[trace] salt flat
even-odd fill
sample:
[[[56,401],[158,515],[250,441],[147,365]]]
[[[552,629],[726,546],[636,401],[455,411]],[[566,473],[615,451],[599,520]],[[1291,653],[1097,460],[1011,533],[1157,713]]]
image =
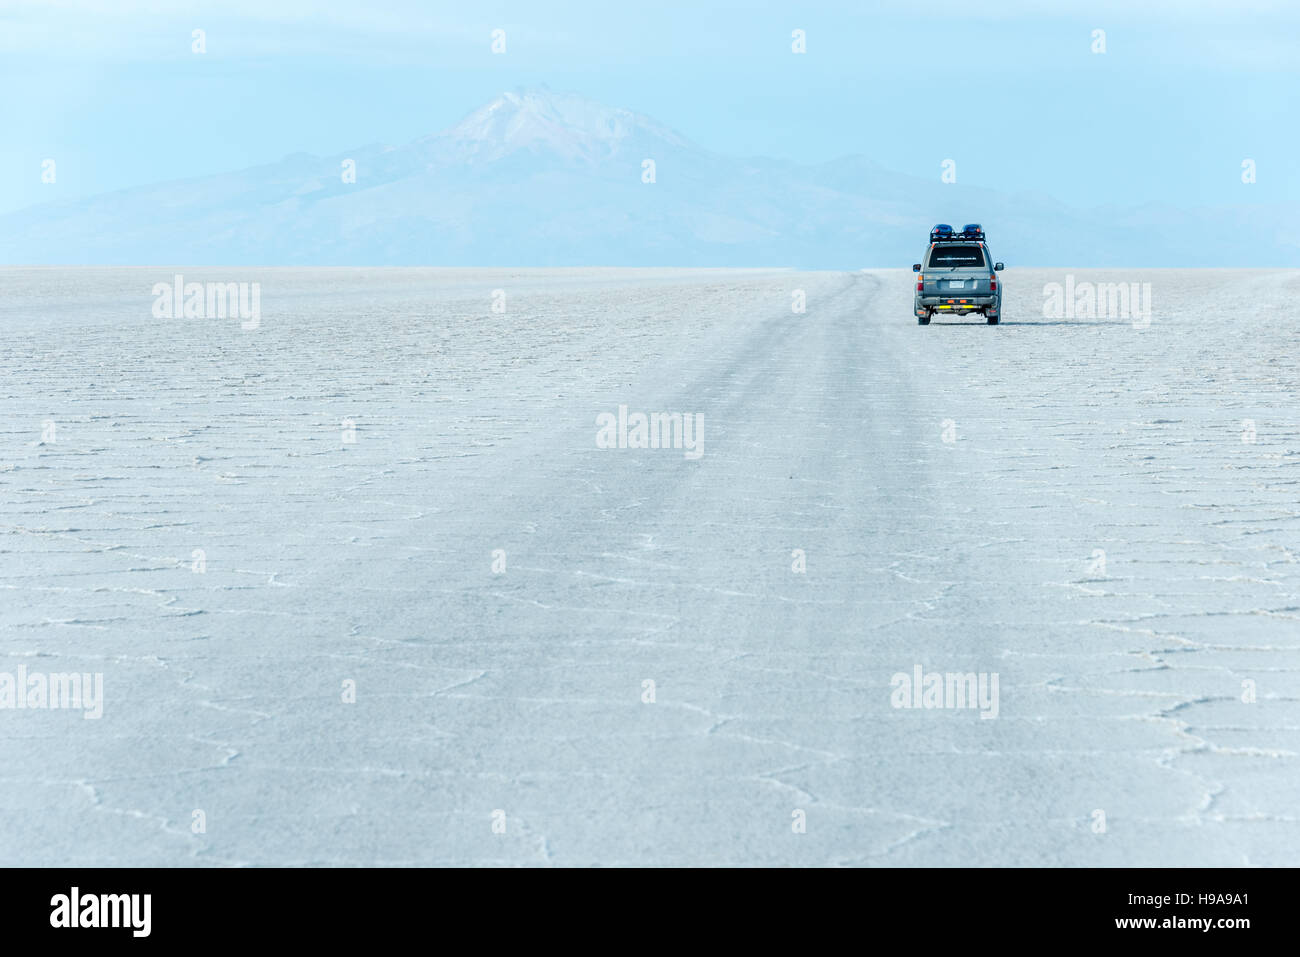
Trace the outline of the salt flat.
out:
[[[1011,266],[1002,326],[954,319],[919,328],[910,314],[912,274],[642,270],[0,269],[0,672],[103,673],[103,717],[42,708],[0,709],[0,863],[102,865],[456,864],[1281,865],[1300,860],[1300,405],[1300,272],[1235,270],[1072,271],[1076,280],[1151,282],[1152,320],[1043,318],[1044,287],[1068,272]],[[261,321],[154,318],[151,288],[179,271],[191,280],[260,282]],[[700,457],[675,449],[598,448],[596,418],[620,408],[702,416]],[[969,708],[895,708],[893,678],[923,672],[998,675],[997,717]]]

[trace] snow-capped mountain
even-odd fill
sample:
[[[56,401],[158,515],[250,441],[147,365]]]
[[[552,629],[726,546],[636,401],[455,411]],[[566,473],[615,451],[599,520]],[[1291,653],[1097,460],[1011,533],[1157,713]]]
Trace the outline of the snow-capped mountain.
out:
[[[1236,265],[1300,265],[1300,249],[1273,224],[1298,212],[1259,207],[1190,211],[1152,207],[1082,213],[1041,197],[1024,197],[887,171],[858,156],[814,166],[713,154],[647,116],[545,88],[503,93],[448,129],[400,146],[368,146],[325,158],[299,154],[243,171],[120,191],[74,202],[50,203],[0,217],[0,262],[13,264],[568,265],[719,265],[848,268],[910,264],[933,222],[983,222],[999,259],[1020,264],[1229,266]]]
[[[649,118],[625,109],[608,107],[574,94],[553,93],[545,88],[504,93],[465,117],[453,128],[420,141],[431,145],[443,160],[482,164],[500,161],[519,151],[595,167],[623,157],[636,156],[666,147],[672,150],[692,151],[696,148],[675,132]]]

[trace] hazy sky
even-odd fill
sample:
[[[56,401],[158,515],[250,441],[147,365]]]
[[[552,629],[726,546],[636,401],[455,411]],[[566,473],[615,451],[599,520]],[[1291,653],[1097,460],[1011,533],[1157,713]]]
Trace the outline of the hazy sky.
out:
[[[648,114],[711,150],[816,162],[855,152],[902,172],[938,178],[942,159],[955,158],[964,183],[1044,193],[1079,206],[1167,201],[1187,205],[1300,199],[1300,0],[982,2],[978,0],[864,0],[858,3],[646,2],[309,3],[304,0],[227,0],[217,3],[152,0],[0,0],[0,211],[130,186],[243,168],[301,151],[328,155],[373,142],[401,143],[446,127],[504,89],[545,84]],[[807,54],[791,54],[791,30],[806,30]],[[1240,182],[1245,157],[1257,161],[1258,183]],[[41,183],[42,160],[57,161],[57,183]],[[205,29],[207,53],[192,53],[191,30]],[[506,31],[506,53],[491,53],[491,31]],[[1105,30],[1106,54],[1091,52],[1095,29]]]

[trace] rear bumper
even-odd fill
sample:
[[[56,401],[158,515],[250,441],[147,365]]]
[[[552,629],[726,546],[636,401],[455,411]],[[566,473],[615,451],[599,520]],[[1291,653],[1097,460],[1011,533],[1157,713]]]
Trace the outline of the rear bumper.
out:
[[[932,307],[942,304],[946,305],[983,307],[996,304],[999,298],[996,294],[957,296],[943,295],[933,296],[927,295],[915,297],[916,306]]]
[[[1000,297],[996,293],[990,294],[959,297],[945,295],[935,296],[914,296],[914,309],[917,314],[928,312],[950,312],[954,313],[985,312],[996,314],[1000,311]]]

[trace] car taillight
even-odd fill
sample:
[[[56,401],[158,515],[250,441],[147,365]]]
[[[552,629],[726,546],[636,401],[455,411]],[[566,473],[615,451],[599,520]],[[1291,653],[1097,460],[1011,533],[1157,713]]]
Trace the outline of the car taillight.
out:
[[[917,280],[916,291],[919,292],[923,292],[923,274],[918,274]]]
[[[997,291],[997,280],[995,275],[990,278],[990,291]]]

